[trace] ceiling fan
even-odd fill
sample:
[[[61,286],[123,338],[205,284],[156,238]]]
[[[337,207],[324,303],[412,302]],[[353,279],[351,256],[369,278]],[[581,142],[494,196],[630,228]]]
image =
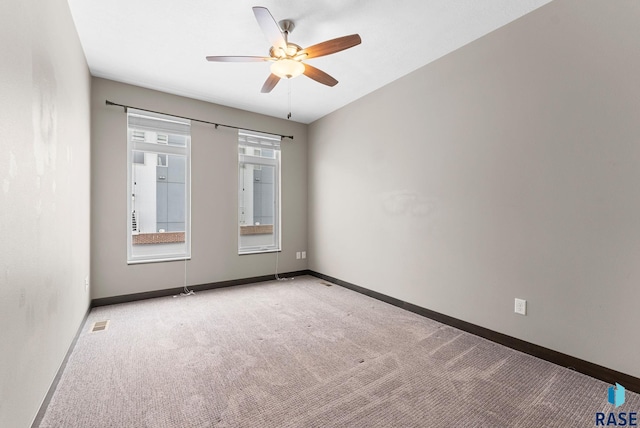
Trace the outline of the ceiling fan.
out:
[[[288,37],[294,27],[294,23],[290,20],[282,20],[278,25],[267,8],[256,6],[253,11],[260,27],[271,44],[268,57],[252,56],[206,56],[207,61],[220,62],[261,62],[268,61],[272,62],[270,75],[265,82],[261,90],[262,93],[268,93],[274,88],[281,78],[292,78],[302,74],[318,82],[331,87],[336,85],[338,81],[327,73],[301,61],[328,55],[353,47],[361,43],[361,39],[358,33],[326,41],[303,49],[299,46],[288,41]]]

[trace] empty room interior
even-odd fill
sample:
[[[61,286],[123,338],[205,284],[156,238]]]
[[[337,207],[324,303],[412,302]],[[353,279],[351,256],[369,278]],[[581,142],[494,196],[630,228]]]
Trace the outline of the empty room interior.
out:
[[[0,204],[0,427],[463,426],[636,426],[640,409],[640,26],[640,2],[633,0],[527,0],[367,2],[316,1],[212,2],[50,0],[45,2],[6,0],[0,5],[0,131]]]

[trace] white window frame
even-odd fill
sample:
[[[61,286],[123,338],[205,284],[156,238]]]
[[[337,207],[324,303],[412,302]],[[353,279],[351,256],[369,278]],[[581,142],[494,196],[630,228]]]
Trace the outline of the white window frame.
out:
[[[281,251],[281,190],[280,186],[281,178],[281,159],[280,144],[281,138],[273,135],[257,133],[253,131],[248,131],[240,130],[238,134],[238,181],[237,185],[238,193],[238,217],[237,221],[238,229],[238,255],[262,253],[277,252]],[[274,243],[270,245],[246,246],[242,247],[241,243],[240,226],[241,228],[240,207],[241,199],[240,195],[242,191],[240,179],[243,164],[247,164],[259,166],[269,166],[274,167],[274,214],[273,229]],[[249,155],[239,149],[243,147],[251,147],[261,149],[269,149],[274,151],[275,158],[267,158]]]
[[[129,108],[127,116],[128,120],[127,135],[127,245],[127,264],[133,264],[171,261],[178,260],[189,260],[191,256],[191,147],[190,124],[189,120],[137,110]],[[147,153],[163,154],[167,156],[167,167],[169,155],[185,156],[185,238],[183,251],[172,250],[153,254],[137,255],[133,254],[132,212],[133,203],[132,196],[134,192],[133,187],[133,151],[140,151]],[[130,127],[130,120],[132,116],[151,118],[170,129],[174,127],[180,129],[179,133],[187,138],[185,147],[166,144],[138,141],[133,139],[134,127]],[[166,129],[158,130],[149,129],[160,134],[167,134]],[[188,134],[184,134],[184,128],[189,129]],[[144,244],[157,246],[164,244]]]

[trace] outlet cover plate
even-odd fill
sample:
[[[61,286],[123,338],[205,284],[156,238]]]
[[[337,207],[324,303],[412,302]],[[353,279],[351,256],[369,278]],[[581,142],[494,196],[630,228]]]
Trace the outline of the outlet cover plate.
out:
[[[526,315],[526,300],[515,298],[515,303],[514,312],[521,315]]]

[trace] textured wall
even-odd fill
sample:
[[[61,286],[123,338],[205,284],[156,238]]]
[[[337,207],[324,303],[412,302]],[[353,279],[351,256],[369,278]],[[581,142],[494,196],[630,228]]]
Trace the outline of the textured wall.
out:
[[[0,349],[0,427],[25,427],[31,424],[71,343],[89,304],[89,291],[85,289],[84,279],[89,276],[90,160],[90,77],[66,0],[57,0],[42,2],[7,0],[0,3],[0,145]]]
[[[640,3],[635,1],[557,0],[310,125],[309,134],[309,193],[310,269],[470,322],[639,377],[637,332],[640,316],[637,306],[640,295],[640,144],[640,25]],[[527,298],[529,314],[525,317],[513,314],[514,297]]]
[[[92,88],[92,240],[91,262],[93,282],[92,298],[101,298],[178,287],[184,284],[185,262],[173,262],[127,265],[126,246],[127,221],[126,168],[127,145],[126,136],[126,115],[121,107],[105,106],[105,100],[168,113],[281,134],[294,135],[294,140],[284,140],[282,147],[282,251],[279,256],[279,272],[307,269],[307,260],[295,260],[295,252],[307,250],[307,160],[306,125],[251,113],[98,78],[94,78]],[[276,253],[238,256],[237,163],[237,132],[226,128],[219,128],[194,122],[192,126],[192,185],[192,259],[187,262],[187,284],[192,285],[271,274],[275,273]]]

